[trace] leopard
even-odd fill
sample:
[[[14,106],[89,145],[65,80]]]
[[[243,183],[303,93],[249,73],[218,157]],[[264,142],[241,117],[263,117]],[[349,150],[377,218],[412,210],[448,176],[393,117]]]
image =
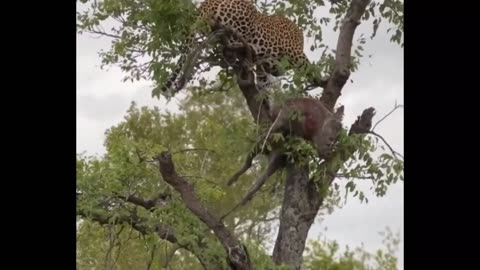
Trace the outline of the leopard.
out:
[[[207,23],[212,31],[216,29],[223,28],[231,30],[246,41],[252,50],[256,76],[256,86],[260,91],[272,85],[272,80],[277,77],[282,76],[290,69],[302,69],[311,63],[304,52],[304,37],[302,28],[297,25],[287,17],[273,14],[267,15],[259,11],[251,0],[205,0],[200,5],[197,19]],[[183,68],[188,54],[193,49],[195,32],[190,32],[180,47],[180,56],[175,68],[161,90],[166,93],[175,83],[176,91],[180,90],[186,82],[175,82]],[[244,47],[242,42],[235,35],[231,35],[226,39],[227,46],[236,48]],[[280,62],[287,58],[287,66],[282,68]]]

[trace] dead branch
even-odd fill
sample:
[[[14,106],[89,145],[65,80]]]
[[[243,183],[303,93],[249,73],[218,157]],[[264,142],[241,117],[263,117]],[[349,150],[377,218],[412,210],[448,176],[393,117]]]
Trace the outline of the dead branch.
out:
[[[160,172],[164,180],[173,187],[176,191],[180,193],[182,199],[189,210],[211,229],[220,241],[226,252],[228,261],[232,268],[236,270],[248,270],[252,269],[249,257],[245,247],[225,226],[225,225],[210,213],[201,202],[197,196],[191,184],[177,174],[174,164],[172,160],[172,155],[168,152],[163,152],[156,157],[159,163]]]
[[[362,112],[362,115],[357,117],[357,119],[351,127],[349,132],[349,136],[356,134],[364,134],[369,132],[371,128],[372,124],[372,120],[375,114],[375,108],[371,107],[366,109]]]

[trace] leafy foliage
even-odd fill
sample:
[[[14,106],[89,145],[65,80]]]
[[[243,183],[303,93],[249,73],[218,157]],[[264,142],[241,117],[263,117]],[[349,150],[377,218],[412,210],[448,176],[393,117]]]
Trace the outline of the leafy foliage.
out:
[[[324,269],[347,270],[397,270],[397,259],[395,255],[398,249],[399,241],[399,234],[393,234],[391,230],[387,228],[386,232],[379,233],[384,236],[385,249],[379,249],[374,253],[367,252],[363,247],[358,247],[352,250],[347,246],[345,251],[341,254],[339,254],[339,246],[336,241],[320,240],[311,241],[310,245],[307,248],[307,254],[305,257],[305,269]]]

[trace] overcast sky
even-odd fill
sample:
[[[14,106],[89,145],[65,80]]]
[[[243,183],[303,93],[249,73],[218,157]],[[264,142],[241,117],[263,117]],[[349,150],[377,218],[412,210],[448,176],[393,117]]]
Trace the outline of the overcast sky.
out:
[[[105,130],[121,121],[132,100],[140,106],[163,106],[166,102],[151,98],[151,82],[120,82],[124,75],[119,69],[112,67],[107,70],[101,70],[98,52],[102,49],[109,49],[110,40],[106,38],[99,38],[89,35],[77,35],[77,153],[101,154],[105,152],[103,144]],[[391,43],[383,27],[374,40],[368,40],[365,46],[366,55],[372,54],[372,58],[364,58],[359,70],[350,77],[354,82],[348,82],[343,91],[338,103],[345,105],[345,124],[350,125],[365,108],[372,106],[378,111],[373,121],[378,120],[392,109],[396,101],[403,105],[403,48]],[[358,246],[363,243],[367,250],[374,251],[382,246],[382,237],[377,233],[388,226],[395,232],[400,232],[402,241],[399,253],[399,268],[403,270],[403,182],[391,187],[383,198],[377,198],[368,190],[369,186],[366,182],[363,189],[370,200],[368,204],[360,204],[357,199],[349,199],[347,205],[337,210],[323,221],[313,226],[309,235],[309,239],[317,238],[327,226],[326,238],[337,240],[340,245]],[[376,131],[386,139],[394,149],[403,154],[404,125],[403,110],[398,110],[377,127]],[[326,32],[323,37],[327,44],[334,47],[338,33]],[[366,32],[368,37],[371,32],[371,25],[359,25],[354,41],[358,38],[360,32]],[[305,45],[306,51],[312,57],[308,49],[310,45]]]

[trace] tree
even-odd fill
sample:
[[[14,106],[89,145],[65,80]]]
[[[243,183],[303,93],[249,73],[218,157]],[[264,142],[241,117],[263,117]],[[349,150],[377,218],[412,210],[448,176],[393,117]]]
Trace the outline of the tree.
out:
[[[77,159],[78,215],[81,219],[79,234],[86,234],[89,227],[103,225],[108,229],[109,245],[102,242],[95,246],[105,252],[105,267],[114,269],[113,251],[117,246],[117,256],[126,241],[131,249],[143,243],[129,240],[124,228],[141,234],[151,254],[140,254],[125,264],[146,261],[152,270],[152,258],[163,256],[162,262],[181,263],[195,269],[200,265],[205,269],[272,269],[282,265],[298,270],[304,263],[303,256],[308,232],[318,215],[339,205],[340,185],[362,201],[368,201],[364,194],[354,189],[357,179],[371,179],[378,197],[385,194],[387,187],[403,179],[403,158],[390,147],[379,134],[372,131],[373,108],[367,108],[341,137],[332,157],[322,161],[314,157],[313,149],[303,141],[287,138],[289,150],[289,164],[269,181],[264,191],[258,193],[250,205],[221,221],[218,216],[239,201],[253,179],[254,173],[246,174],[241,184],[229,189],[223,185],[253,144],[257,135],[269,126],[267,98],[256,90],[251,72],[240,67],[230,71],[222,67],[216,76],[221,83],[216,85],[201,75],[216,65],[208,56],[217,56],[214,46],[201,52],[202,65],[195,65],[193,73],[199,73],[196,86],[191,86],[178,114],[162,113],[158,110],[139,109],[132,105],[125,120],[108,131],[105,143],[107,154],[100,159],[80,155]],[[190,0],[143,1],[125,0],[106,0],[102,2],[84,1],[90,8],[78,14],[78,30],[112,38],[111,51],[99,53],[104,65],[119,65],[127,74],[126,79],[134,80],[147,79],[161,86],[173,64],[182,34],[190,25],[196,9]],[[359,22],[367,23],[373,21],[372,39],[383,19],[391,25],[391,41],[403,45],[403,1],[391,1],[371,2],[366,0],[336,1],[327,4],[322,1],[290,0],[258,3],[262,12],[282,14],[294,19],[304,29],[307,36],[316,37],[311,50],[323,49],[322,56],[315,66],[325,81],[320,99],[333,109],[350,74],[358,68],[366,38],[361,35],[356,48],[352,48],[354,33]],[[322,25],[329,26],[333,17],[340,36],[335,51],[322,44]],[[272,222],[276,218],[281,222],[271,259],[265,247]],[[291,90],[303,89],[305,84],[297,73],[282,88]],[[373,155],[378,143],[387,144],[388,148],[377,157]],[[81,248],[79,266],[93,257]],[[102,25],[114,20],[117,25],[109,32],[102,30]],[[330,17],[319,17],[319,10],[328,6]],[[300,91],[276,91],[282,95],[298,95]],[[263,171],[265,167],[264,159],[252,170]],[[152,92],[153,97],[161,97],[157,86]],[[163,243],[166,252],[160,256],[159,243]],[[181,255],[173,256],[178,248]],[[342,182],[333,180],[348,179]]]

